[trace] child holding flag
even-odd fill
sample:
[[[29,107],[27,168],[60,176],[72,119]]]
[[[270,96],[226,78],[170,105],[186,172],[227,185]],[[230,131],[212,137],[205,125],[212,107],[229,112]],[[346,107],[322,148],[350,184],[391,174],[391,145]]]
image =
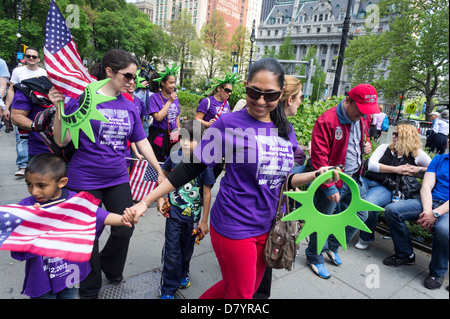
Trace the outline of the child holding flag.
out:
[[[74,299],[77,289],[73,287],[87,277],[91,269],[88,261],[82,262],[71,261],[58,257],[50,257],[37,255],[29,252],[19,252],[11,251],[12,257],[20,261],[26,261],[25,272],[25,278],[22,292],[33,299]],[[19,205],[39,207],[44,206],[52,206],[60,202],[72,198],[76,193],[63,188],[67,182],[65,162],[58,156],[48,153],[42,153],[31,159],[25,171],[25,179],[30,196],[20,201]],[[122,226],[132,227],[131,217],[127,215],[121,215],[108,212],[96,207],[95,238],[100,237],[105,225]]]

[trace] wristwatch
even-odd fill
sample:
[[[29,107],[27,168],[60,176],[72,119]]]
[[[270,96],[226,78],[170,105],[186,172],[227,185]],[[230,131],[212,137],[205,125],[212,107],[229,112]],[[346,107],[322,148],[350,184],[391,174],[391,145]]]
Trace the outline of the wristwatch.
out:
[[[422,173],[423,172],[423,168],[421,166],[419,169],[419,173]]]
[[[434,210],[432,210],[433,214],[435,218],[439,218],[440,216],[440,214]]]

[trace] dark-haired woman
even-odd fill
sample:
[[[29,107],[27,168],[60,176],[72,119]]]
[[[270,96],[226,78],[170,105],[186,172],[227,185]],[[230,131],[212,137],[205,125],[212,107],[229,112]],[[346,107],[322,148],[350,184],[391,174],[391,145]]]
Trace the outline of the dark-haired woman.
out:
[[[92,142],[85,133],[80,131],[79,146],[72,157],[67,174],[69,181],[67,187],[75,191],[87,191],[102,201],[108,211],[122,214],[125,208],[133,204],[126,163],[127,151],[127,141],[134,142],[141,153],[158,172],[160,182],[165,178],[144,132],[136,106],[123,95],[135,80],[138,63],[129,53],[121,50],[112,50],[105,54],[101,64],[95,65],[90,72],[100,80],[107,78],[112,79],[98,90],[97,94],[116,97],[116,100],[103,103],[97,105],[97,110],[107,118],[110,122],[90,121],[96,142]],[[98,241],[95,242],[90,262],[92,270],[87,279],[82,282],[79,290],[81,298],[96,298],[102,283],[101,270],[109,280],[115,282],[121,282],[129,244],[133,228],[117,227],[111,227],[111,233],[102,251],[99,254]],[[79,108],[80,99],[70,99],[65,106],[65,114],[71,114]],[[52,88],[48,95],[51,100],[56,105],[65,98],[63,94]],[[61,122],[55,119],[55,138],[57,143],[61,143]],[[63,145],[71,140],[68,131]],[[54,119],[60,118],[58,113]]]
[[[219,110],[222,114],[230,113],[230,107],[228,101],[227,101],[221,110],[221,107],[225,100],[229,98],[232,92],[233,87],[231,83],[223,83],[215,88],[208,97],[204,99],[200,102],[196,112],[195,120],[200,121],[208,129],[220,115],[218,115]]]
[[[176,66],[169,70],[171,71],[164,73],[160,78],[152,80],[160,83],[159,87],[160,91],[150,96],[149,103],[149,112],[153,118],[153,122],[149,129],[148,139],[159,162],[164,162],[170,154],[170,150],[173,144],[169,138],[169,133],[181,127],[179,116],[180,112],[179,101],[176,92]]]
[[[206,166],[212,167],[221,162],[224,155],[226,164],[226,173],[221,180],[220,189],[211,211],[211,241],[220,266],[223,279],[204,293],[200,298],[225,299],[251,299],[260,282],[266,268],[263,253],[268,233],[275,215],[280,190],[294,164],[294,150],[297,146],[296,136],[283,111],[283,106],[280,102],[284,86],[284,70],[276,60],[268,58],[253,63],[249,72],[246,90],[247,107],[239,111],[221,116],[206,132],[201,142],[194,152],[195,157],[193,163],[185,163],[178,165],[162,184],[130,210],[138,216],[142,215],[148,209],[144,204],[148,205],[170,191],[183,185],[204,170]],[[293,187],[308,183],[314,179],[314,173],[296,175],[292,180]]]

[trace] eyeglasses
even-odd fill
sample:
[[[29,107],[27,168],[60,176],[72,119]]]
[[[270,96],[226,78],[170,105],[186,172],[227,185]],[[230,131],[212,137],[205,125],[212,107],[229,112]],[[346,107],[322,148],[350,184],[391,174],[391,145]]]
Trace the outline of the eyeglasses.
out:
[[[282,93],[282,91],[276,91],[262,92],[254,88],[246,86],[246,93],[248,97],[255,100],[259,100],[261,96],[263,96],[265,101],[268,102],[272,102],[278,100]]]
[[[393,137],[397,137],[398,139],[399,133],[397,132],[393,132],[392,135]]]
[[[36,59],[39,57],[35,55],[25,55],[26,58],[31,59]]]
[[[300,102],[303,103],[305,98],[303,94],[300,96]]]
[[[117,73],[121,74],[124,78],[125,79],[126,79],[129,83],[132,79],[135,83],[137,79],[137,75],[129,72],[125,73],[117,72]]]
[[[231,94],[232,93],[232,89],[226,88],[222,89],[228,94]]]

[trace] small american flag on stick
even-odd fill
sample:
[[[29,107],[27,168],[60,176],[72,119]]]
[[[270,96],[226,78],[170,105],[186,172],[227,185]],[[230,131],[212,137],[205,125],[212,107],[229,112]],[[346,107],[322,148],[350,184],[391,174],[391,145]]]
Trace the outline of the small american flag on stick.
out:
[[[130,183],[133,201],[140,201],[155,188],[157,187],[158,181],[158,175],[154,168],[146,161],[135,161],[132,170],[130,174]]]
[[[90,259],[96,232],[96,212],[98,208],[99,200],[89,193],[81,192],[64,202],[49,208],[37,208],[32,206],[14,205],[0,206],[0,250],[7,250],[19,252],[27,252],[42,256],[57,257],[76,262],[84,262]]]
[[[64,18],[54,1],[52,0],[50,6],[46,22],[44,53],[44,60],[47,73],[56,89],[69,97],[76,98],[83,93],[86,86],[96,80],[87,71],[83,65],[75,43],[72,38],[72,36]]]

